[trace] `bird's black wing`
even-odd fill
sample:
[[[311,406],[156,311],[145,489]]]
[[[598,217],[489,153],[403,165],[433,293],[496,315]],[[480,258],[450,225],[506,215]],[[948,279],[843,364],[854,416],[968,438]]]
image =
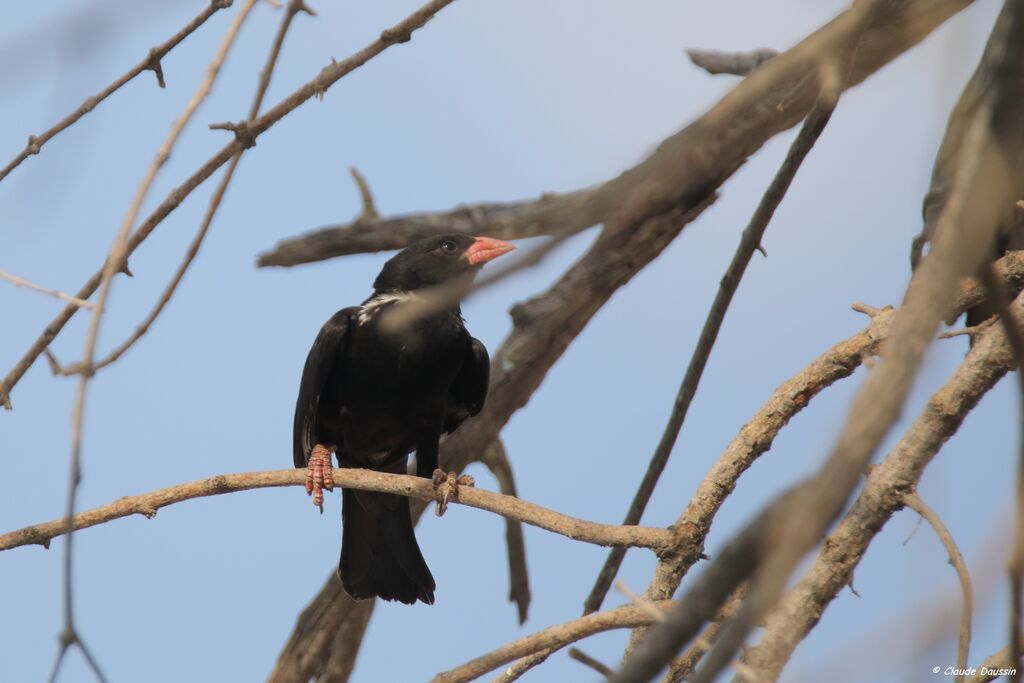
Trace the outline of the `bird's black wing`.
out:
[[[356,308],[347,308],[339,311],[324,324],[314,342],[305,362],[295,411],[293,431],[293,459],[296,467],[305,467],[312,449],[316,444],[317,413],[321,394],[334,366],[335,361],[343,353],[347,340],[350,316]]]
[[[444,432],[451,433],[466,419],[477,414],[482,410],[488,390],[490,362],[487,350],[479,340],[470,337],[468,342],[460,371],[451,385],[449,396],[449,410],[445,417]]]

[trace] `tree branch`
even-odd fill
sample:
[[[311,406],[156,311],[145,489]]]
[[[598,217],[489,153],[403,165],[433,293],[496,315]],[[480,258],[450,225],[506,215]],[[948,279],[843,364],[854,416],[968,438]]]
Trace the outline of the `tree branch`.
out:
[[[509,600],[517,605],[519,625],[526,622],[531,597],[524,539],[521,522],[506,517],[506,541],[509,570]],[[502,494],[513,497],[518,497],[511,465],[503,444],[500,439],[492,442],[485,451],[482,461],[495,476]]]
[[[769,223],[791,184],[799,168],[827,124],[837,103],[842,80],[822,77],[822,82],[828,84],[809,114],[741,236],[740,242],[722,279],[675,398],[670,417],[622,524],[638,524],[667,464],[697,389],[726,314],[754,252],[759,249]],[[584,614],[599,610],[625,556],[624,549],[610,552],[584,604]]]
[[[342,61],[334,61],[322,69],[319,74],[253,121],[245,125],[244,132],[210,158],[182,184],[175,188],[130,237],[127,243],[124,256],[118,264],[118,271],[126,262],[127,258],[185,198],[224,164],[296,108],[313,97],[324,93],[337,81],[393,45],[408,41],[414,31],[422,27],[439,11],[454,0],[431,0],[397,24],[382,31],[378,39]],[[69,306],[64,309],[44,330],[22,358],[0,382],[0,404],[10,410],[10,392],[28,369],[50,344],[77,311],[77,307]],[[76,295],[79,299],[88,299],[98,288],[102,279],[102,268],[86,282]]]
[[[26,147],[9,163],[0,172],[0,182],[16,167],[30,156],[38,154],[44,144],[87,114],[110,95],[144,71],[153,70],[162,89],[165,85],[160,60],[175,47],[210,18],[216,12],[232,5],[233,0],[211,0],[203,11],[165,42],[150,49],[145,58],[126,73],[95,95],[89,97],[73,112],[49,129],[37,136],[30,135]]]
[[[915,491],[912,490],[903,496],[903,504],[915,511],[928,522],[935,532],[947,553],[950,564],[954,567],[960,582],[963,599],[958,644],[957,669],[966,669],[969,653],[973,607],[973,593],[970,575],[962,555],[952,536],[939,517],[920,497]],[[961,674],[955,677],[956,683],[962,683],[965,677]]]
[[[602,545],[627,544],[658,551],[666,547],[672,535],[667,529],[616,526],[581,520],[514,497],[463,486],[458,489],[458,497],[448,501],[488,511],[580,541]],[[305,486],[305,472],[297,469],[222,475],[173,486],[140,495],[125,497],[106,505],[76,514],[71,519],[72,530],[79,530],[135,514],[152,518],[160,508],[191,499],[259,488]],[[427,479],[409,475],[388,474],[369,470],[344,468],[333,470],[335,486],[402,495],[421,501],[434,501],[435,495],[431,482]],[[65,520],[59,519],[10,532],[0,536],[0,551],[31,544],[48,545],[50,540],[67,532]]]
[[[4,271],[0,271],[0,278],[7,281],[16,286],[26,288],[38,292],[63,300],[76,306],[88,309],[92,309],[94,305],[87,301],[72,296],[60,291],[37,285],[22,278]]]
[[[613,232],[682,204],[691,205],[717,188],[769,139],[803,120],[819,95],[818,68],[820,59],[848,41],[859,10],[846,12],[791,49],[767,62],[743,81],[707,113],[660,144],[656,152],[645,161],[605,183],[564,195],[545,194],[538,200],[499,204],[477,204],[448,211],[328,226],[282,242],[259,257],[259,266],[290,266],[351,254],[399,248],[424,237],[454,230],[512,239],[551,234],[571,234],[603,222]],[[856,85],[923,38],[945,20],[969,4],[971,0],[904,0],[886,3],[865,28],[863,44],[851,65],[846,87]]]
[[[430,683],[467,683],[505,664],[541,650],[560,648],[594,634],[620,628],[628,628],[651,622],[654,617],[645,609],[632,605],[624,605],[614,609],[589,615],[545,629],[515,641],[453,669],[437,674]],[[673,602],[666,600],[655,604],[660,609],[665,611]]]
[[[925,468],[941,447],[957,430],[965,417],[981,398],[1012,366],[1013,360],[1003,332],[998,326],[992,326],[977,340],[969,354],[953,374],[929,400],[925,408],[884,461],[871,470],[857,499],[825,543],[812,564],[796,586],[788,592],[778,606],[768,615],[760,642],[748,651],[744,659],[766,680],[775,680],[797,645],[818,622],[831,600],[849,583],[855,568],[872,540],[894,513],[903,507],[905,496],[921,477]],[[1019,297],[1016,306],[1024,306],[1024,297]]]

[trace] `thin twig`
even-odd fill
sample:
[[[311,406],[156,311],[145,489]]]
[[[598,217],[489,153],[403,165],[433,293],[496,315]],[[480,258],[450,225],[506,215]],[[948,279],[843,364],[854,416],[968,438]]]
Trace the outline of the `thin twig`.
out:
[[[507,663],[542,650],[557,649],[597,633],[620,628],[629,628],[650,622],[653,617],[645,610],[633,605],[624,605],[614,609],[589,615],[548,628],[517,640],[450,670],[437,674],[430,683],[466,683]],[[667,600],[657,603],[657,609],[666,610],[673,602]],[[501,675],[497,680],[507,680]]]
[[[520,626],[526,621],[531,597],[526,559],[525,543],[521,522],[506,517],[506,541],[509,570],[509,600],[516,604]],[[485,451],[481,462],[491,471],[498,483],[500,492],[511,497],[518,497],[510,461],[500,439],[496,439]]]
[[[92,303],[57,290],[52,289],[35,284],[15,275],[0,270],[0,278],[9,282],[18,287],[22,287],[42,293],[65,301],[82,308],[91,309],[94,307]]]
[[[950,533],[934,510],[925,503],[916,492],[912,491],[903,496],[904,504],[918,513],[933,529],[944,547],[960,581],[963,599],[958,642],[957,668],[962,671],[966,669],[969,653],[973,607],[973,593],[970,575],[961,553]],[[965,675],[960,674],[955,677],[956,683],[962,683]]]
[[[232,159],[213,194],[200,226],[176,271],[151,311],[128,338],[92,367],[95,371],[114,363],[146,333],[169,302],[200,249],[245,150],[241,149]],[[301,0],[290,0],[280,24],[265,65],[261,71],[258,87],[248,113],[247,121],[251,122],[258,114],[271,79],[286,34],[295,16],[300,12],[313,13]],[[65,367],[57,367],[54,374],[74,374],[81,371],[81,363]]]
[[[599,545],[627,544],[659,551],[671,541],[672,533],[666,529],[602,524],[575,518],[518,498],[463,485],[449,502],[492,512],[576,540]],[[297,469],[222,475],[160,489],[149,493],[121,498],[109,504],[73,515],[70,519],[71,530],[83,529],[135,514],[153,517],[160,508],[191,499],[253,489],[305,485],[305,472]],[[416,476],[391,474],[359,469],[333,469],[334,482],[337,487],[397,494],[423,501],[434,501],[436,496],[431,481]],[[51,539],[68,533],[68,520],[64,518],[34,525],[0,535],[0,551],[31,544],[47,545]]]
[[[570,647],[567,652],[571,658],[587,666],[606,678],[613,673],[613,670],[602,662],[575,647]]]
[[[812,109],[744,231],[732,259],[722,279],[680,386],[668,421],[622,524],[638,524],[666,466],[698,387],[728,309],[751,258],[760,245],[771,218],[784,197],[802,163],[829,121],[838,99],[842,84],[822,90],[822,95]],[[613,550],[608,556],[584,605],[585,614],[599,609],[625,557],[625,551]]]
[[[123,265],[128,237],[144,198],[157,173],[168,157],[175,142],[194,111],[205,98],[242,24],[257,0],[247,0],[234,17],[213,59],[207,69],[203,82],[172,128],[146,173],[114,241],[103,270],[99,292],[88,330],[82,362],[83,369],[78,382],[72,416],[70,469],[64,521],[60,522],[66,535],[63,559],[63,605],[64,621],[59,650],[52,672],[51,681],[58,675],[65,654],[72,645],[77,645],[84,653],[97,678],[103,682],[103,677],[92,656],[86,650],[76,630],[73,613],[72,584],[74,512],[78,486],[81,479],[81,455],[82,429],[88,385],[93,373],[92,366],[98,334],[113,276]]]
[[[333,61],[313,78],[248,125],[242,126],[237,137],[209,159],[183,183],[171,191],[165,199],[128,239],[125,251],[121,258],[121,265],[164,219],[182,203],[188,195],[241,150],[252,144],[258,136],[267,131],[288,114],[306,101],[323,93],[344,76],[363,65],[391,46],[409,41],[414,31],[420,28],[454,0],[431,0],[397,24],[382,31],[378,38],[365,47],[341,61]],[[69,306],[64,309],[44,330],[14,367],[0,382],[0,406],[10,409],[10,391],[60,332],[77,311],[77,307]],[[76,295],[79,299],[87,299],[99,288],[104,273],[102,269],[94,273]]]
[[[97,94],[89,97],[73,112],[46,131],[37,136],[29,136],[28,144],[17,156],[0,171],[0,181],[28,157],[39,153],[44,144],[84,116],[110,95],[144,71],[149,70],[154,71],[160,87],[165,87],[160,60],[183,40],[197,29],[218,11],[232,5],[232,0],[211,0],[208,6],[180,30],[165,42],[150,49],[145,58],[134,67]]]

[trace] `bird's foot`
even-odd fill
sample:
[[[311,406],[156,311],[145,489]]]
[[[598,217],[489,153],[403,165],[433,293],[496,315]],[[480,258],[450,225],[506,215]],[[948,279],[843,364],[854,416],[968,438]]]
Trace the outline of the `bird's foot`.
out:
[[[475,479],[469,475],[458,475],[454,472],[445,472],[440,469],[434,469],[432,481],[436,497],[435,514],[440,517],[445,513],[449,500],[458,500],[458,490],[459,486],[475,487]]]
[[[318,444],[313,449],[309,459],[305,487],[307,495],[312,495],[314,505],[318,507],[322,515],[323,509],[323,490],[332,491],[334,487],[332,472],[331,451],[328,447]]]

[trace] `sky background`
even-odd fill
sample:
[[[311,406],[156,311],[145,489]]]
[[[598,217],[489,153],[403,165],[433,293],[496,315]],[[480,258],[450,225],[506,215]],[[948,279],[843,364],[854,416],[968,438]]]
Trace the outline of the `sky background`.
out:
[[[87,404],[79,509],[210,475],[290,467],[291,419],[302,363],[318,328],[336,309],[362,301],[387,254],[357,256],[291,269],[256,269],[255,256],[285,236],[352,218],[361,208],[346,167],[362,169],[384,214],[446,209],[463,202],[510,200],[581,187],[615,176],[716,102],[737,80],[709,76],[688,63],[683,48],[787,48],[846,7],[836,0],[680,2],[583,0],[456,1],[422,30],[286,117],[247,152],[194,267],[151,332],[121,360],[93,379]],[[844,98],[778,212],[731,308],[684,429],[643,522],[671,524],[726,444],[780,383],[830,346],[866,325],[850,303],[898,304],[909,276],[909,247],[949,109],[975,65],[1000,3],[981,0]],[[76,534],[76,623],[111,681],[263,680],[299,614],[336,565],[340,535],[338,493],[318,516],[301,490],[292,487],[212,497],[164,508],[155,519],[126,518]],[[503,433],[523,498],[581,518],[620,522],[657,442],[711,299],[743,229],[792,138],[793,131],[773,139],[724,186],[721,198],[598,314]],[[0,182],[0,268],[51,287],[74,292],[103,260],[145,168],[199,80],[234,10],[221,11],[163,60],[167,89],[145,72]],[[354,681],[420,681],[530,632],[577,617],[607,550],[526,527],[532,598],[529,621],[520,628],[508,595],[503,519],[456,505],[441,521],[428,515],[416,533],[439,586],[435,606],[378,605],[356,667]],[[844,590],[786,668],[784,680],[929,681],[933,665],[954,665],[959,586],[939,542],[927,527],[903,545],[918,518],[908,510],[893,517],[855,572],[859,598]],[[0,24],[0,163],[135,63],[202,9],[206,1],[66,0],[60,3],[17,3]],[[972,663],[1005,646],[1007,528],[1018,444],[1015,382],[1004,380],[977,408],[923,476],[921,495],[942,516],[969,561],[977,592]],[[64,505],[74,381],[55,377],[38,361],[13,392],[14,411],[0,414],[0,532],[61,516]],[[0,555],[0,681],[45,681],[61,630],[61,542]],[[718,516],[705,549],[712,556],[766,501],[816,468],[829,451],[862,373],[815,398],[744,477]],[[143,216],[228,139],[206,124],[244,117],[281,12],[261,2],[245,26],[211,95],[181,139],[143,208]],[[270,105],[416,8],[416,1],[312,2],[317,18],[297,17],[265,101]],[[100,354],[122,341],[145,316],[183,255],[217,181],[211,179],[174,212],[130,259],[135,278],[116,280],[100,336]],[[510,329],[509,307],[548,286],[595,238],[593,229],[566,242],[553,257],[465,302],[468,328],[494,352]],[[0,281],[0,371],[9,369],[63,304]],[[904,428],[963,357],[963,338],[934,345],[903,416]],[[561,652],[526,680],[593,680],[593,673]],[[52,346],[65,363],[80,358],[88,317],[80,314]],[[619,576],[637,593],[646,588],[655,558],[634,549]],[[586,639],[582,650],[615,665],[628,631]],[[89,680],[78,652],[65,663],[61,681]],[[497,485],[478,464],[469,470],[483,488]]]

